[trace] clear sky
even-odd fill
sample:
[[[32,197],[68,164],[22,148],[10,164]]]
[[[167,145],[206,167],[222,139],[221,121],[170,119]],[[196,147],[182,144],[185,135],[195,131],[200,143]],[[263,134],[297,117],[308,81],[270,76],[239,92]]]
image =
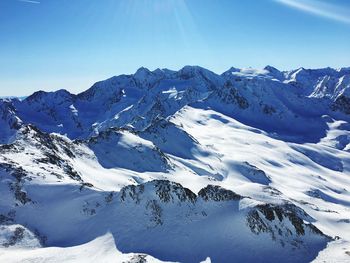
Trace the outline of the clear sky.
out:
[[[0,0],[0,96],[17,95],[28,95],[37,90],[55,90],[63,88],[75,93],[89,88],[94,82],[116,75],[135,72],[141,65],[150,69],[163,68],[178,69],[186,65],[200,65],[220,74],[232,66],[261,68],[268,64],[281,69],[290,69],[302,66],[309,68],[350,66],[350,1],[346,0],[177,0]]]

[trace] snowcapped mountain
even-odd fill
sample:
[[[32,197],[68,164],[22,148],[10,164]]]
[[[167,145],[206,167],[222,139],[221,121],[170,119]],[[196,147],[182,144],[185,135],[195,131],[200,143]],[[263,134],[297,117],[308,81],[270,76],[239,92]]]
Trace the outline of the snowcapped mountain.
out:
[[[300,69],[284,72],[270,66],[260,70],[232,68],[220,75],[196,66],[187,66],[178,71],[139,69],[135,74],[118,76],[98,82],[86,91],[76,95],[64,90],[53,92],[39,91],[24,99],[6,98],[0,100],[0,257],[9,262],[44,259],[49,262],[110,262],[112,258],[122,262],[159,262],[158,260],[178,262],[230,262],[234,259],[239,262],[316,262],[349,261],[350,250],[350,69]]]

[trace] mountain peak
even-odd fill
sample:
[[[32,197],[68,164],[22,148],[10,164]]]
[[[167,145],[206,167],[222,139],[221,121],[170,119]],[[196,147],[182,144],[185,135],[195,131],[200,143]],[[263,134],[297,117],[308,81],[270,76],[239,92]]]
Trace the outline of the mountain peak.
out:
[[[284,79],[284,75],[281,71],[274,67],[269,65],[268,65],[264,67],[264,70],[268,71],[271,76],[279,80],[283,80]]]
[[[60,90],[47,92],[41,90],[33,93],[33,94],[24,99],[24,101],[36,101],[44,99],[44,100],[57,99],[66,99],[75,96],[68,91],[64,89],[58,89]]]
[[[231,68],[222,73],[221,75],[226,76],[232,75],[232,73],[239,72],[241,71],[241,69],[233,67],[231,67]]]
[[[270,65],[268,65],[264,67],[264,70],[266,70],[270,72],[280,72],[278,69]]]
[[[147,80],[148,78],[156,76],[157,74],[154,73],[154,70],[153,72],[148,69],[149,68],[142,67],[138,69],[133,75],[134,78],[138,80],[143,81]],[[159,73],[159,71],[156,72]]]

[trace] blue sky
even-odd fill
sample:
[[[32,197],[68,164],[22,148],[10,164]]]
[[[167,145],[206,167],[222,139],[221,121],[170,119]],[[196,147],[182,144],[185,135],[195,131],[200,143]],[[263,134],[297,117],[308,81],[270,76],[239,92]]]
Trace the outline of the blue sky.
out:
[[[64,88],[74,93],[87,89],[96,81],[116,75],[135,72],[137,68],[144,66],[150,69],[163,68],[178,69],[186,65],[199,65],[220,73],[233,66],[261,68],[269,64],[281,69],[290,69],[302,66],[309,68],[350,66],[350,1],[344,0],[169,0],[0,0],[0,96],[17,95],[28,95],[37,90],[55,90]]]

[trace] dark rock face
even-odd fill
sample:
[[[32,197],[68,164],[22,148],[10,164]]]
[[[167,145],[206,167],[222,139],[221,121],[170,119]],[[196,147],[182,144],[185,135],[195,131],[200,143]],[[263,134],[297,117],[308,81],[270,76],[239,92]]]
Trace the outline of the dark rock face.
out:
[[[224,85],[223,89],[218,89],[217,92],[217,96],[222,99],[222,101],[226,103],[226,104],[230,104],[232,103],[238,105],[240,109],[246,109],[249,107],[249,103],[247,99],[243,96],[240,93],[238,89],[234,87],[231,81],[226,81]]]
[[[202,189],[198,192],[198,197],[202,198],[205,201],[213,201],[217,202],[224,201],[229,201],[233,200],[237,201],[242,199],[243,197],[233,192],[234,191],[227,190],[219,186],[213,185],[208,185],[208,186]]]
[[[13,101],[6,100],[0,99],[0,144],[7,144],[11,142],[15,137],[16,132],[20,129],[22,125],[22,121],[21,120],[18,116],[16,107],[14,105]]]
[[[24,235],[25,229],[21,227],[17,227],[14,232],[12,236],[10,237],[8,241],[1,245],[5,246],[3,247],[8,247],[16,245],[16,243],[21,241],[24,237]]]
[[[272,106],[268,105],[264,104],[266,105],[263,105],[263,113],[269,115],[276,113],[276,109]]]
[[[59,168],[62,172],[72,179],[84,183],[78,172],[73,167],[73,166],[69,160],[75,158],[74,150],[72,149],[73,145],[59,136],[48,134],[41,131],[32,125],[24,125],[19,131],[17,135],[20,139],[16,140],[12,144],[0,145],[0,154],[4,155],[0,164],[0,171],[3,171],[12,178],[8,188],[13,192],[14,199],[18,201],[17,205],[23,205],[34,202],[25,189],[26,182],[32,180],[32,176],[42,176],[39,174],[33,174],[28,172],[24,166],[22,169],[21,160],[10,160],[5,156],[8,154],[25,154],[32,157],[32,161],[34,165],[40,165],[40,169],[48,170],[41,165],[49,164],[50,166]],[[38,157],[31,152],[26,151],[27,147],[32,148],[36,148],[40,157]],[[49,172],[59,179],[63,179],[63,176],[54,172]]]
[[[196,195],[190,190],[177,183],[171,182],[167,180],[155,180],[145,184],[137,185],[130,185],[122,188],[120,192],[120,200],[125,201],[128,199],[132,200],[136,203],[140,203],[143,198],[143,194],[151,194],[149,193],[145,193],[145,187],[150,187],[152,192],[156,194],[158,200],[163,203],[176,202],[187,202],[194,203],[196,200]]]
[[[17,112],[15,107],[11,101],[1,100],[0,103],[0,118],[9,125],[9,128],[14,129],[20,129],[21,125],[21,123],[19,119],[17,118],[16,117]]]
[[[335,101],[332,106],[332,110],[336,111],[337,110],[342,112],[348,115],[350,115],[350,98],[343,95],[340,95]]]
[[[75,158],[75,155],[71,149],[73,146],[60,137],[46,133],[40,131],[39,129],[32,125],[26,125],[21,131],[24,140],[31,144],[34,144],[36,148],[40,149],[45,157],[34,160],[38,163],[51,164],[61,168],[72,180],[82,181],[82,180],[79,174],[72,166],[68,161],[61,157],[61,151],[71,159]]]
[[[30,96],[26,98],[26,101],[29,103],[39,103],[44,104],[48,97],[51,97],[55,99],[56,103],[61,104],[62,104],[66,101],[72,101],[75,99],[75,95],[72,94],[66,90],[62,89],[54,92],[50,92],[40,91],[35,92]]]
[[[330,240],[330,238],[326,236],[318,229],[314,225],[305,223],[304,220],[311,219],[303,210],[292,204],[275,205],[269,204],[264,204],[262,205],[258,205],[250,211],[247,216],[247,224],[250,228],[253,233],[257,235],[264,233],[268,233],[273,240],[279,239],[281,241],[283,237],[288,237],[297,238],[301,236],[304,236],[307,232],[321,236],[323,236]],[[289,221],[293,228],[288,227],[288,223],[281,223],[286,221]]]
[[[154,228],[164,224],[164,220],[163,216],[167,207],[170,207],[174,205],[180,207],[186,207],[185,210],[191,212],[194,208],[196,200],[196,196],[193,192],[179,184],[165,180],[155,180],[139,185],[130,185],[122,188],[119,194],[120,202],[127,207],[128,202],[138,205],[144,209],[146,213],[142,216],[146,216],[145,220],[148,228]]]
[[[0,163],[0,171],[2,170],[8,173],[14,178],[14,182],[13,180],[9,185],[10,189],[14,194],[14,198],[18,201],[23,205],[32,201],[28,196],[26,192],[23,188],[23,185],[26,179],[27,174],[24,169],[15,165],[3,163]]]
[[[8,224],[13,223],[14,219],[14,217],[13,219],[14,215],[11,216],[10,211],[7,215],[1,214],[0,215],[0,225],[4,224]]]
[[[24,127],[21,131],[21,133],[24,137],[25,140],[28,140],[33,139],[33,142],[37,144],[38,147],[43,146],[54,151],[58,151],[58,149],[56,145],[53,141],[51,137],[48,133],[44,133],[35,126],[30,124],[25,126]]]
[[[157,200],[149,200],[146,205],[146,210],[149,211],[150,220],[154,225],[152,226],[162,225],[163,223],[162,216],[162,212],[163,212],[161,207],[158,203]]]
[[[139,203],[141,199],[140,200],[141,195],[144,191],[144,185],[136,185],[138,186],[132,185],[128,185],[130,186],[123,187],[120,192],[120,199],[121,201],[125,201],[128,199],[130,199],[134,201],[138,204]]]
[[[177,183],[172,182],[165,180],[156,180],[154,181],[155,185],[156,192],[160,200],[167,203],[168,202],[174,201],[176,197],[180,202],[192,202],[192,203],[196,201],[196,195],[190,190]]]
[[[139,254],[136,255],[131,258],[129,258],[131,259],[122,263],[145,263],[149,262],[147,260],[147,255]]]

